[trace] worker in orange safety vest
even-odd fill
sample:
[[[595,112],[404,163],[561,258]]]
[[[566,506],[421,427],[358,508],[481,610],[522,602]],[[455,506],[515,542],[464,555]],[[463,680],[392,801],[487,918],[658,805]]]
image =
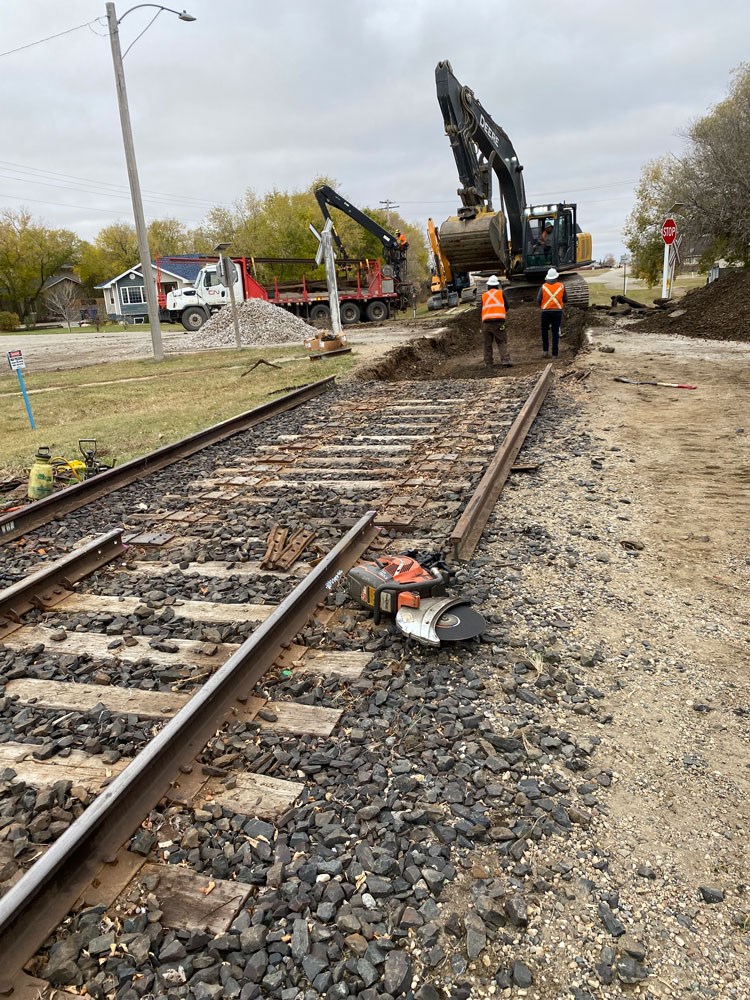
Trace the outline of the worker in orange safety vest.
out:
[[[510,359],[505,321],[508,308],[507,299],[496,274],[487,279],[487,289],[483,294],[481,299],[482,317],[482,330],[484,338],[484,364],[486,369],[491,369],[493,364],[493,342],[497,345],[500,356],[500,362],[503,367],[511,367],[512,363]]]
[[[564,284],[559,280],[560,276],[556,269],[552,266],[548,271],[537,296],[537,302],[541,307],[541,330],[543,354],[547,358],[550,353],[549,335],[550,327],[552,332],[552,357],[558,357],[559,342],[564,305],[567,301],[567,294]]]
[[[405,252],[408,248],[408,240],[406,236],[402,234],[400,230],[397,229],[395,232],[397,238],[398,246],[400,251]]]

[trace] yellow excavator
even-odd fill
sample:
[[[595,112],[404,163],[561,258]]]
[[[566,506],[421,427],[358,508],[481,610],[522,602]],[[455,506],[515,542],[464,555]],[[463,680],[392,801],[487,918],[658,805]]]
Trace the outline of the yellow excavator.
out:
[[[468,273],[454,276],[450,263],[442,250],[439,235],[433,220],[429,217],[427,225],[428,237],[432,255],[432,262],[431,295],[427,302],[428,310],[436,310],[457,305],[461,301],[468,301],[476,296],[476,286],[471,286]]]
[[[441,61],[436,68],[437,95],[461,184],[458,193],[462,203],[456,215],[443,222],[436,236],[442,256],[450,267],[454,283],[468,282],[469,273],[499,274],[507,279],[506,292],[524,298],[534,296],[549,267],[556,267],[565,285],[569,303],[588,306],[588,285],[575,269],[592,262],[592,242],[590,234],[582,232],[577,222],[577,205],[570,203],[527,205],[521,164],[508,135],[494,121],[469,88],[458,83],[449,61]],[[498,182],[501,206],[498,211],[492,204],[492,175]]]

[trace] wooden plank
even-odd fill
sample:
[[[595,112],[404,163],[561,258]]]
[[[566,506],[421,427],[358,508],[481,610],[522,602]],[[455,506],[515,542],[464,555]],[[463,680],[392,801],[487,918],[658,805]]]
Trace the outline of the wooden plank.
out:
[[[201,622],[222,623],[264,621],[275,609],[275,605],[234,604],[203,601],[181,600],[175,604],[161,605],[153,609],[157,615],[168,608],[174,611],[176,617]],[[111,612],[122,615],[129,615],[145,603],[141,598],[122,597],[81,593],[72,595],[58,604],[56,610],[80,612],[103,613]]]
[[[23,678],[9,681],[5,687],[5,696],[17,698],[24,704],[33,704],[42,707],[84,712],[91,711],[97,704],[103,704],[109,711],[125,714],[133,714],[143,718],[169,719],[186,704],[191,696],[166,692],[143,691],[110,685],[79,684],[57,681]]]
[[[358,678],[373,659],[372,653],[349,651],[334,652],[319,650],[293,643],[289,648],[284,650],[275,662],[275,666],[284,669],[290,669],[300,673],[313,673],[325,676],[339,677],[344,680],[353,680]]]
[[[232,778],[234,785],[231,789],[225,787],[215,779],[210,779],[199,793],[198,800],[202,803],[212,801],[237,813],[268,820],[272,820],[292,805],[304,789],[304,783],[284,780],[267,775],[252,773],[241,773]]]
[[[304,563],[296,565],[287,572],[280,572],[263,570],[257,561],[230,564],[225,562],[191,562],[187,568],[178,570],[176,565],[145,561],[136,561],[127,567],[141,575],[156,576],[162,576],[168,574],[173,574],[177,571],[186,576],[201,576],[217,579],[225,579],[235,576],[242,578],[250,578],[260,576],[272,576],[281,578],[294,577],[304,577],[309,571],[309,566]]]
[[[303,705],[292,702],[267,702],[264,708],[276,715],[276,720],[271,722],[263,719],[259,714],[256,720],[262,728],[295,735],[313,735],[326,737],[331,735],[342,713],[340,710],[314,706]]]
[[[158,900],[162,914],[161,923],[173,929],[204,930],[216,936],[227,931],[253,888],[238,882],[210,879],[191,870],[174,865],[162,865],[146,863],[125,894],[133,890],[145,878],[158,878],[158,883],[152,891]]]
[[[58,630],[40,626],[26,626],[12,633],[3,640],[5,647],[20,650],[43,642],[48,652],[64,654],[88,655],[95,659],[114,659],[126,663],[132,663],[148,658],[151,662],[161,665],[185,665],[214,670],[238,648],[238,644],[205,643],[193,640],[170,639],[164,641],[178,647],[176,653],[152,648],[148,638],[139,636],[129,637],[129,643],[110,650],[109,645],[117,637],[84,631],[71,631],[63,641],[56,641],[51,638]]]
[[[45,787],[61,780],[72,780],[74,785],[79,784],[93,791],[98,791],[105,782],[121,772],[130,761],[123,760],[107,765],[100,757],[74,750],[66,757],[57,756],[44,760],[36,760],[32,755],[34,751],[42,748],[31,744],[10,742],[0,744],[0,770],[12,767],[19,779],[37,788]]]

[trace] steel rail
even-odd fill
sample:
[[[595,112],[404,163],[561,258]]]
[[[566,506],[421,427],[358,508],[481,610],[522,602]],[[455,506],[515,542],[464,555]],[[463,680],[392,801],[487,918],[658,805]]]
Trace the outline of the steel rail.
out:
[[[255,686],[293,636],[299,631],[340,573],[348,571],[380,531],[374,525],[375,511],[364,515],[270,616],[92,803],[0,901],[0,995],[10,992],[13,980],[71,909],[80,895],[168,791],[171,784],[204,747],[219,726],[250,696]]]
[[[44,607],[44,594],[58,584],[70,589],[73,583],[84,578],[123,553],[123,529],[115,529],[92,540],[0,592],[0,637],[3,633],[3,626],[8,622],[18,623],[21,615],[35,607]]]
[[[453,557],[457,560],[464,561],[470,559],[474,552],[496,502],[508,477],[512,466],[541,407],[553,380],[553,367],[550,362],[546,367],[528,397],[459,518],[449,538],[449,543]]]
[[[336,376],[329,376],[293,391],[147,454],[129,461],[18,510],[0,517],[0,541],[9,541],[62,516],[209,446],[250,428],[314,398],[332,386]]]

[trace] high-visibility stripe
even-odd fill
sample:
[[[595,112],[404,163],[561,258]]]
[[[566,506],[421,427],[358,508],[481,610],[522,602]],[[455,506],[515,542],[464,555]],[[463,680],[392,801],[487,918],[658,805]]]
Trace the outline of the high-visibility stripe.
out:
[[[564,286],[562,282],[557,282],[553,283],[546,283],[542,285],[542,299],[541,306],[542,310],[557,310],[559,311],[563,309],[563,298]]]
[[[501,320],[506,318],[506,311],[503,293],[501,289],[492,288],[487,290],[482,296],[482,321],[493,320]]]

